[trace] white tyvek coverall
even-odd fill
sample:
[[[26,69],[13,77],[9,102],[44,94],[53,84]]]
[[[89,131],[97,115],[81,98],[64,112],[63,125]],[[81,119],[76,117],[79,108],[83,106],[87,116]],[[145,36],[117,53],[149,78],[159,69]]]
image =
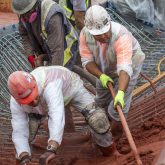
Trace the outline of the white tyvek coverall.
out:
[[[47,113],[45,110],[48,109],[48,113],[49,119],[48,118],[49,136],[49,140],[54,140],[60,144],[61,144],[64,128],[65,120],[64,105],[68,104],[71,100],[72,105],[77,108],[80,112],[88,105],[94,102],[94,97],[83,87],[83,83],[79,76],[65,68],[60,66],[52,66],[48,67],[39,67],[30,73],[36,78],[40,98],[39,105],[35,107],[33,107],[26,105],[21,105],[17,103],[13,97],[11,97],[10,106],[12,115],[12,119],[11,121],[13,130],[12,137],[17,153],[17,157],[21,153],[27,151],[31,156],[31,153],[28,140],[29,136],[28,113],[34,113],[43,115]]]

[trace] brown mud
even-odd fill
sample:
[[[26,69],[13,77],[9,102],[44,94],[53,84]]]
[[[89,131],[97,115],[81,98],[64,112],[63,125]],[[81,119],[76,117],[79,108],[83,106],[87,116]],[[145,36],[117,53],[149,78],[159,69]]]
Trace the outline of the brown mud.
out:
[[[11,0],[0,0],[0,11],[7,12],[11,12],[12,11],[11,6]]]
[[[136,165],[136,163],[133,155],[130,148],[127,140],[124,134],[123,135],[121,139],[117,142],[117,148],[120,153],[123,154],[121,157],[103,157],[100,152],[99,150],[91,140],[91,139],[88,133],[73,133],[69,134],[65,134],[62,144],[61,148],[58,153],[56,159],[52,160],[49,165],[57,164],[62,165],[119,165]],[[165,144],[165,121],[163,116],[158,116],[154,118],[153,118],[148,121],[147,121],[139,128],[132,129],[131,131],[137,147],[142,161],[144,165],[151,165],[155,157],[161,149]],[[35,150],[37,150],[37,148],[45,148],[47,144],[46,143],[46,138],[45,140],[40,137],[38,137],[35,142],[33,146],[34,146]]]
[[[65,133],[61,146],[57,153],[56,158],[49,163],[49,165],[136,165],[135,160],[130,148],[127,140],[124,134],[121,139],[117,143],[117,147],[119,152],[124,155],[117,157],[104,157],[96,146],[92,141],[89,133],[86,129],[81,132]],[[141,127],[132,129],[131,131],[134,139],[142,161],[144,165],[152,165],[153,160],[165,144],[165,121],[163,116],[158,116],[145,122]],[[47,141],[48,137],[46,135],[38,135],[35,141],[32,146],[33,156],[31,165],[37,165],[39,157],[44,152],[47,145]],[[3,155],[3,165],[14,164],[15,161],[13,156],[13,161],[6,158],[8,154],[6,149],[6,156],[4,152]],[[12,145],[13,149],[14,154],[14,148]]]
[[[123,155],[119,157],[103,157],[100,151],[92,141],[91,137],[85,125],[86,125],[84,119],[82,122],[82,117],[79,112],[72,111],[72,115],[67,108],[66,117],[66,121],[65,131],[61,147],[58,151],[56,157],[48,165],[137,165],[132,152],[124,133],[122,137],[116,144],[118,151]],[[154,165],[153,161],[165,144],[165,133],[164,104],[165,96],[163,90],[160,90],[157,94],[151,95],[139,102],[134,103],[129,114],[128,119],[133,116],[136,116],[130,119],[129,125],[131,129],[131,132],[140,155],[143,165]],[[16,164],[15,157],[15,152],[13,144],[11,141],[11,134],[12,130],[10,120],[5,118],[0,117],[0,154],[0,165],[12,165]],[[32,145],[32,161],[31,165],[37,165],[40,155],[44,153],[47,145],[47,131],[43,131],[47,126],[47,122],[42,122],[44,123],[41,127],[39,132],[35,140]],[[153,115],[146,115],[144,121],[144,114],[148,114],[149,111]],[[158,110],[157,102],[159,102],[159,111]],[[149,102],[151,106],[147,106]],[[73,125],[73,120],[75,125]],[[161,112],[159,115],[158,112]],[[144,110],[142,111],[142,107]],[[67,119],[69,115],[69,119]]]

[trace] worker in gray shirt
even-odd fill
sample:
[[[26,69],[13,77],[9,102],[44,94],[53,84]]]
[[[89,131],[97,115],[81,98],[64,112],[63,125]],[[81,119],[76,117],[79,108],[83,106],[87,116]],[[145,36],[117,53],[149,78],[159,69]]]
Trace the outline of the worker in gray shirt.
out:
[[[68,67],[70,70],[76,59],[78,42],[77,39],[77,34],[72,26],[63,13],[63,11],[60,7],[55,1],[51,0],[12,0],[12,8],[15,13],[19,15],[19,32],[22,38],[22,41],[25,49],[25,53],[27,57],[33,68],[43,65],[43,61],[47,61],[49,65],[60,65]]]

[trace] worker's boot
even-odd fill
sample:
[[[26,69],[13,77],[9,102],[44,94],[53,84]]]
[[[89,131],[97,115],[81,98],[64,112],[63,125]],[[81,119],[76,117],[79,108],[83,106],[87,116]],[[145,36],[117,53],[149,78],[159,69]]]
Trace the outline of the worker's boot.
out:
[[[114,143],[109,146],[107,147],[98,146],[104,157],[105,155],[106,157],[109,156],[120,156],[121,155],[117,150],[115,144]]]
[[[34,141],[32,140],[34,140],[39,128],[41,121],[42,116],[38,114],[30,113],[29,116],[29,141],[30,143]]]
[[[111,132],[113,136],[115,144],[117,142],[118,142],[121,137],[122,137],[123,131],[122,125],[120,121],[116,121],[112,119],[111,120]]]

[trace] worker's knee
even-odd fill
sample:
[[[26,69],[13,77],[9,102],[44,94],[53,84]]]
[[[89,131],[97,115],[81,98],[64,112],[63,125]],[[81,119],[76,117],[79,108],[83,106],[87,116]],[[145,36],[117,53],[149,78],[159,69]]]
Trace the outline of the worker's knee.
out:
[[[37,135],[38,130],[41,120],[42,116],[38,114],[30,113],[29,116],[29,142],[31,142],[35,139],[36,133]]]
[[[96,109],[94,104],[89,111],[89,109],[85,109],[84,112],[85,112],[84,115],[85,116],[88,123],[92,130],[93,129],[96,133],[100,134],[103,134],[107,132],[109,130],[110,126],[110,124],[107,116],[105,112],[102,108],[97,107]]]

